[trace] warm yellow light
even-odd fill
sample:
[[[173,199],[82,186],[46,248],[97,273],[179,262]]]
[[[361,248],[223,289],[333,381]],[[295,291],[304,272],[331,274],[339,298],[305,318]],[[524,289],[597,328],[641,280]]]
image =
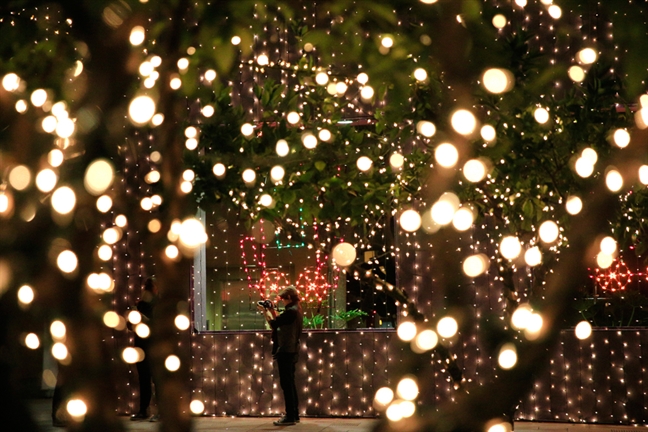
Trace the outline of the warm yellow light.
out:
[[[392,168],[396,170],[401,170],[404,165],[405,159],[403,155],[397,152],[394,152],[390,157],[389,162]]]
[[[66,409],[69,415],[73,417],[75,420],[80,421],[87,413],[87,407],[85,402],[79,399],[72,399],[67,402]]]
[[[488,257],[484,254],[477,254],[467,257],[464,261],[462,267],[465,274],[469,277],[476,277],[482,274],[487,271],[490,264]]]
[[[492,22],[493,26],[498,29],[500,29],[504,28],[507,24],[508,20],[505,16],[501,14],[498,14],[493,17]]]
[[[365,172],[372,168],[373,162],[370,158],[365,156],[360,156],[357,160],[356,164],[359,170]]]
[[[332,133],[327,129],[323,129],[318,132],[318,136],[321,141],[329,142],[330,141],[332,137]]]
[[[583,207],[583,203],[581,199],[577,196],[570,196],[567,200],[565,206],[566,204],[566,209],[569,214],[574,215],[579,214]]]
[[[408,232],[415,232],[420,228],[422,221],[420,214],[416,210],[410,209],[403,212],[400,217],[399,220],[402,229]]]
[[[415,350],[420,353],[434,349],[438,343],[438,336],[436,332],[430,329],[426,329],[417,334],[413,341],[413,345]]]
[[[212,171],[216,177],[220,178],[224,176],[226,172],[226,166],[222,163],[218,162],[220,163],[217,163],[213,166]]]
[[[506,236],[501,240],[499,248],[500,253],[503,257],[507,259],[512,260],[518,257],[521,252],[521,246],[520,242],[518,238],[514,236]]]
[[[278,165],[275,166],[271,168],[270,175],[271,179],[276,183],[282,181],[285,175],[285,171],[283,167]]]
[[[356,257],[356,250],[354,246],[349,243],[344,242],[338,244],[332,249],[331,256],[334,264],[343,267],[348,266],[354,262]]]
[[[242,178],[244,182],[250,184],[255,182],[256,178],[256,174],[254,170],[249,168],[244,170],[242,174]]]
[[[548,7],[548,12],[551,17],[555,19],[559,19],[562,15],[562,12],[561,8],[557,5],[552,5]]]
[[[396,390],[396,394],[401,398],[405,400],[410,401],[415,400],[419,393],[419,389],[417,384],[414,378],[408,376],[400,380],[397,386]]]
[[[317,84],[322,86],[327,84],[329,80],[328,74],[324,72],[320,72],[316,75],[315,80]]]
[[[440,143],[435,149],[434,153],[435,159],[439,165],[445,168],[451,168],[455,166],[458,161],[459,155],[457,148],[453,144],[449,143]]]
[[[286,140],[282,139],[281,139],[277,141],[276,145],[275,150],[278,156],[282,157],[287,156],[290,150],[289,146]]]
[[[597,59],[598,58],[598,54],[594,49],[590,48],[585,48],[578,52],[577,57],[580,62],[584,64],[590,64],[594,63]]]
[[[585,72],[583,68],[579,66],[575,65],[571,66],[568,70],[568,74],[570,78],[571,79],[575,82],[579,82],[578,83],[582,82],[585,78]]]
[[[69,250],[65,250],[58,255],[57,260],[57,265],[59,269],[63,272],[68,274],[72,273],[77,269],[78,261],[76,254]]]
[[[498,362],[499,366],[503,369],[511,369],[516,365],[517,361],[517,352],[514,344],[508,343],[502,346],[499,353],[498,358]]]
[[[392,37],[386,35],[381,38],[381,45],[386,48],[390,48],[394,45],[394,41]]]
[[[614,256],[613,256],[602,251],[597,254],[596,259],[597,265],[602,269],[606,269],[610,267],[614,261]]]
[[[58,342],[52,346],[51,351],[52,354],[55,359],[60,360],[65,360],[68,356],[68,350],[64,343]]]
[[[41,107],[47,102],[48,96],[48,94],[46,90],[42,89],[37,89],[32,92],[30,96],[30,100],[33,106],[37,107]]]
[[[514,82],[514,77],[512,73],[506,69],[496,68],[492,68],[485,71],[482,77],[482,83],[486,90],[492,93],[499,94],[506,92],[512,89]]]
[[[41,192],[46,193],[51,192],[54,188],[58,180],[57,174],[52,170],[46,167],[37,174],[35,183],[37,187]]]
[[[116,312],[112,311],[107,311],[103,316],[103,324],[110,328],[115,328],[119,325],[120,319],[119,315]]]
[[[20,303],[26,305],[31,303],[34,299],[35,293],[34,295],[34,290],[28,285],[24,285],[19,288],[19,289],[17,293],[17,296]]]
[[[494,127],[492,125],[486,124],[480,129],[480,134],[482,138],[485,141],[490,143],[491,142],[495,141],[496,137],[496,131]]]
[[[365,73],[363,72],[357,75],[359,76],[356,77],[356,81],[363,85],[367,84],[368,80],[369,82],[369,76]]]
[[[594,165],[587,159],[583,157],[579,157],[576,161],[575,166],[575,170],[578,175],[583,178],[587,178],[587,177],[591,176],[594,170]]]
[[[177,315],[174,321],[175,324],[178,329],[184,331],[184,330],[188,330],[190,326],[190,320],[186,315],[180,314],[178,315]]]
[[[369,86],[370,85],[367,85],[363,86],[360,92],[360,95],[363,101],[368,102],[373,98],[375,92],[374,91],[373,87]]]
[[[30,333],[25,336],[24,342],[26,347],[33,350],[38,349],[40,346],[40,341],[38,336],[34,333]]]
[[[215,109],[213,106],[209,105],[205,105],[205,106],[201,108],[201,114],[205,117],[209,118],[213,116],[215,113]]]
[[[9,173],[8,177],[9,183],[13,188],[19,191],[22,191],[28,188],[32,180],[32,176],[31,172],[27,166],[23,165],[19,165],[12,168]]]
[[[178,68],[179,71],[185,71],[188,69],[189,65],[189,61],[188,59],[183,57],[183,58],[178,59],[176,64]]]
[[[134,46],[138,46],[142,44],[144,42],[145,38],[145,31],[144,27],[140,26],[134,26],[131,31],[129,39],[130,43]]]
[[[451,116],[451,124],[454,130],[459,133],[463,135],[468,135],[472,134],[477,126],[477,120],[473,114],[469,110],[461,109],[454,112]]]
[[[172,372],[173,372],[177,371],[180,367],[181,363],[179,358],[175,355],[169,355],[165,360],[165,365],[166,369]]]
[[[271,195],[267,194],[262,194],[259,199],[259,204],[265,207],[270,207],[273,205],[274,201]]]
[[[97,199],[96,206],[99,211],[103,213],[107,213],[112,207],[113,203],[112,199],[108,196],[107,195],[103,195]]]
[[[132,122],[137,125],[143,125],[149,122],[155,113],[156,107],[155,101],[149,96],[145,95],[141,95],[134,98],[129,105],[129,116]]]
[[[407,342],[411,341],[415,338],[417,333],[417,329],[416,324],[412,321],[403,321],[398,325],[397,330],[397,336],[403,341]]]
[[[195,218],[187,218],[181,223],[179,234],[179,242],[185,247],[193,250],[204,244],[207,240],[207,235],[205,231],[205,228],[201,221]]]
[[[135,332],[139,337],[144,339],[149,337],[150,335],[150,330],[149,326],[144,323],[139,323],[134,328]]]
[[[623,129],[618,129],[614,132],[613,136],[613,140],[616,145],[620,148],[624,148],[628,146],[631,140],[630,135],[627,130]]]
[[[610,191],[614,192],[618,192],[623,188],[624,182],[623,178],[620,172],[615,169],[611,169],[606,173],[606,177],[605,179],[606,185]]]
[[[122,358],[126,364],[133,364],[138,362],[144,359],[142,353],[139,352],[137,348],[133,347],[126,347],[122,352]]]
[[[393,390],[388,387],[382,387],[376,391],[374,398],[374,406],[378,409],[383,409],[389,405],[394,399],[394,394]]]
[[[294,125],[300,122],[301,118],[299,114],[299,113],[292,111],[287,114],[286,119],[289,124]]]
[[[425,69],[421,68],[418,68],[414,70],[413,75],[416,80],[420,82],[424,82],[428,77],[428,75]]]
[[[458,331],[458,323],[453,317],[447,316],[440,320],[437,324],[437,333],[444,338],[450,338],[456,335]]]
[[[67,328],[66,330],[65,325],[62,321],[56,320],[51,323],[50,325],[50,333],[54,339],[58,341],[64,339],[67,332]]]
[[[601,252],[602,252],[609,255],[614,255],[617,251],[618,248],[616,240],[613,237],[607,236],[601,240],[600,244],[600,248]]]
[[[112,184],[114,180],[114,169],[112,163],[105,159],[97,159],[90,164],[86,170],[84,178],[84,186],[89,193],[96,196],[103,194]]]
[[[215,70],[212,69],[208,69],[204,74],[205,81],[206,80],[210,82],[214,80],[216,78],[217,74]]]
[[[584,340],[589,338],[591,336],[592,332],[592,328],[590,323],[586,321],[581,321],[576,325],[575,329],[575,333],[576,337],[580,340]]]
[[[549,220],[542,223],[539,228],[538,231],[540,239],[545,243],[552,243],[556,241],[559,235],[559,226],[553,221]]]
[[[151,233],[155,233],[159,232],[162,227],[160,220],[156,219],[153,219],[148,222],[147,227],[147,228]]]
[[[203,413],[205,409],[205,406],[203,402],[199,400],[192,400],[190,404],[190,410],[193,414],[198,415]]]
[[[269,64],[269,60],[268,56],[264,54],[260,54],[257,58],[257,61],[258,65],[263,66],[265,66]]]
[[[534,113],[534,117],[537,122],[541,124],[546,124],[549,120],[549,113],[547,109],[542,107],[540,107],[535,109]]]
[[[452,223],[455,229],[459,231],[465,231],[471,228],[473,224],[474,220],[474,215],[471,209],[466,207],[462,207],[456,211],[453,217]]]
[[[482,181],[486,177],[487,173],[487,166],[482,160],[478,159],[471,159],[465,163],[463,167],[462,172],[465,178],[472,183],[476,183]]]
[[[537,245],[526,250],[524,257],[525,262],[529,267],[534,267],[542,263],[542,253]]]
[[[302,135],[301,139],[305,148],[309,149],[313,149],[317,146],[318,142],[318,139],[312,133],[308,132],[307,132],[303,134]]]
[[[252,124],[248,123],[244,123],[241,127],[241,132],[245,137],[249,137],[253,135],[254,131],[254,127]]]
[[[14,73],[9,73],[4,75],[2,81],[2,85],[5,90],[9,92],[13,92],[19,89],[21,85],[21,79]]]
[[[103,241],[109,245],[112,245],[116,243],[121,239],[122,235],[122,230],[117,227],[112,227],[105,229],[102,235]]]
[[[416,128],[418,133],[428,138],[434,136],[436,132],[436,127],[433,122],[423,120],[418,122],[417,123]]]

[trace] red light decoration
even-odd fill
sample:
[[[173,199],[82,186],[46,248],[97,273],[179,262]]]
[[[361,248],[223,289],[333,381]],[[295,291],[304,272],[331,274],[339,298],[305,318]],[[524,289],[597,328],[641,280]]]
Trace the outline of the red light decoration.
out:
[[[329,287],[326,277],[321,274],[321,267],[318,266],[305,269],[299,276],[297,281],[296,286],[302,295],[302,300],[308,303],[313,303],[320,304],[327,298]]]
[[[594,278],[596,285],[601,288],[602,291],[613,292],[625,290],[632,280],[635,275],[628,268],[624,261],[618,257],[608,269],[602,269],[596,268]]]
[[[276,296],[283,287],[290,285],[290,282],[284,273],[278,270],[267,271],[263,269],[261,278],[256,287],[262,299],[270,299],[271,296]]]

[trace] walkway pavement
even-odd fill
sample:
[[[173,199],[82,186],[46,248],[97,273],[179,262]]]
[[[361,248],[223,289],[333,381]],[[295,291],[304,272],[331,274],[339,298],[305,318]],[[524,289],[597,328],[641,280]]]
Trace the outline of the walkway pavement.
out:
[[[245,432],[260,431],[313,432],[370,432],[377,421],[372,419],[352,418],[303,418],[300,424],[287,427],[276,427],[271,422],[277,418],[263,417],[196,417],[194,421],[194,432],[217,431]],[[570,424],[561,423],[516,422],[513,429],[517,432],[536,432],[540,431],[563,432],[636,432],[639,428],[631,426]],[[35,420],[43,432],[64,432],[66,428],[57,428],[52,426],[50,413],[51,405],[51,399],[39,399],[31,402],[30,406]],[[127,417],[122,417],[127,432],[147,432],[158,431],[159,423],[153,422],[133,422]]]

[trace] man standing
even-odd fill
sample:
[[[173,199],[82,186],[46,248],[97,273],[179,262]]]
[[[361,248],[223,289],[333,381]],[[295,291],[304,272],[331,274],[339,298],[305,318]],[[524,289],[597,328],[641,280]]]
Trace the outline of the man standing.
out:
[[[274,308],[258,307],[264,311],[264,317],[271,326],[273,333],[273,346],[272,351],[273,357],[277,362],[281,387],[284,395],[286,413],[279,421],[273,421],[274,425],[281,426],[293,425],[299,422],[298,396],[295,381],[295,367],[297,362],[303,323],[302,312],[298,292],[294,286],[289,286],[280,291],[278,296],[285,303],[285,310],[278,316]]]

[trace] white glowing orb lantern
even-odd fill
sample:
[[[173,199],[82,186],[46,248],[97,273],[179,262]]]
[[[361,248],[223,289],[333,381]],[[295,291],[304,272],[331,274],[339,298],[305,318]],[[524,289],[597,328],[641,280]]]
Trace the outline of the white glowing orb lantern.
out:
[[[623,178],[620,172],[616,169],[612,169],[607,172],[605,180],[606,185],[610,191],[614,192],[618,192],[623,188],[624,182]]]
[[[360,156],[357,160],[356,164],[359,170],[365,172],[372,168],[373,162],[369,157],[365,156]]]
[[[50,192],[56,187],[56,182],[58,181],[58,177],[55,172],[48,168],[43,169],[36,176],[36,186],[40,191],[45,193]]]
[[[465,274],[469,277],[473,278],[478,276],[482,274],[487,271],[490,264],[490,260],[488,259],[487,255],[483,254],[478,254],[467,257],[463,264],[463,270]]]
[[[395,152],[390,157],[389,162],[391,167],[395,170],[400,170],[404,166],[405,160],[404,156],[402,154]],[[645,167],[648,169],[648,166]]]
[[[401,398],[410,401],[415,400],[419,393],[419,389],[417,384],[414,378],[408,376],[400,380],[397,386],[396,390],[396,394]]]
[[[320,72],[316,75],[315,80],[317,84],[322,86],[327,84],[329,80],[328,74],[324,72]]]
[[[424,82],[427,79],[428,75],[425,69],[421,68],[418,68],[414,70],[413,75],[416,80],[420,82]]]
[[[150,96],[142,95],[134,98],[129,105],[129,117],[134,124],[139,125],[143,125],[150,121],[155,113],[156,109],[156,103]]]
[[[348,243],[344,242],[336,245],[333,249],[331,254],[333,261],[336,265],[344,267],[348,266],[354,262],[356,258],[356,250],[354,246]]]
[[[270,172],[270,176],[273,182],[277,183],[282,181],[285,175],[285,171],[283,167],[279,165],[273,166]]]
[[[254,127],[252,124],[248,123],[244,123],[241,127],[241,133],[246,137],[250,137],[253,135],[254,131]]]
[[[226,171],[226,166],[222,163],[219,162],[214,165],[212,169],[213,174],[218,178],[221,178],[225,175]]]
[[[172,372],[179,370],[181,363],[179,358],[175,355],[169,355],[165,360],[165,365],[166,369]]]
[[[596,259],[597,264],[599,268],[603,269],[607,269],[608,268],[613,264],[614,260],[614,256],[613,256],[602,251],[597,254]]]
[[[578,52],[577,55],[578,60],[583,64],[590,64],[594,63],[597,59],[598,58],[598,54],[594,49],[590,48],[585,48]]]
[[[416,128],[417,132],[422,135],[429,138],[430,137],[434,136],[436,132],[436,127],[433,122],[422,120],[417,123]]]
[[[581,199],[577,196],[572,196],[568,197],[565,204],[567,212],[572,215],[576,215],[576,214],[580,213],[583,207],[583,203]]]
[[[301,119],[299,113],[292,111],[287,114],[286,119],[289,124],[294,125],[298,123]]]
[[[562,15],[562,9],[557,5],[552,5],[548,7],[548,13],[551,17],[555,19],[559,19]]]
[[[397,336],[403,341],[407,342],[412,341],[415,337],[417,333],[417,328],[415,323],[411,321],[403,321],[398,325],[397,330]]]
[[[457,148],[453,144],[449,143],[442,143],[436,147],[434,153],[435,159],[439,165],[445,168],[451,168],[455,166],[459,158],[459,154]]]
[[[471,228],[473,224],[474,220],[474,215],[471,209],[466,207],[462,207],[456,211],[453,217],[452,223],[454,227],[457,231],[465,231]]]
[[[318,132],[318,136],[321,141],[328,142],[330,141],[332,137],[332,133],[327,129],[323,129]]]
[[[303,134],[301,139],[303,144],[305,148],[310,149],[315,149],[318,143],[318,140],[316,136],[309,132],[307,132]]]
[[[492,125],[486,124],[481,127],[480,132],[481,137],[488,143],[494,142],[496,138],[496,130]]]
[[[613,134],[613,138],[614,144],[618,146],[620,148],[624,148],[628,146],[630,142],[631,138],[629,133],[627,130],[623,129],[617,129]]]
[[[648,185],[648,165],[642,165],[639,169],[639,179],[642,184],[647,185]]]
[[[505,69],[496,68],[492,68],[485,71],[482,77],[482,82],[486,90],[494,94],[499,94],[504,93],[512,89],[514,81],[513,73]]]
[[[501,14],[498,14],[493,17],[492,22],[493,26],[498,29],[500,29],[504,28],[507,24],[508,20],[505,16]]]
[[[204,225],[197,219],[193,218],[185,219],[180,226],[179,235],[179,240],[182,245],[192,250],[197,248],[207,242],[207,236]]]
[[[544,124],[548,122],[549,120],[549,113],[547,109],[542,107],[540,107],[535,110],[533,115],[534,115],[535,120],[540,124]]]
[[[499,366],[503,369],[511,369],[516,365],[517,361],[517,352],[514,344],[508,343],[502,346],[499,353],[498,358],[498,362]]]
[[[520,255],[521,251],[521,245],[520,241],[517,237],[513,236],[505,236],[500,243],[499,249],[502,256],[507,259],[512,260],[516,258]]]
[[[485,162],[479,159],[471,159],[465,163],[463,167],[462,172],[465,178],[472,183],[476,183],[482,181],[486,177],[487,173],[487,167]]]
[[[542,263],[542,253],[539,248],[540,247],[535,246],[530,248],[525,252],[524,259],[526,264],[531,267],[534,267]]]
[[[256,178],[256,174],[254,170],[247,168],[249,169],[244,170],[242,174],[242,178],[245,183],[248,184],[252,184],[255,182]]]
[[[408,232],[413,232],[418,230],[421,226],[422,220],[420,214],[416,211],[411,209],[403,212],[400,217],[399,220],[402,229]]]
[[[106,159],[97,159],[90,164],[86,170],[84,178],[84,186],[89,193],[96,196],[100,196],[112,185],[114,178],[114,169],[112,164]]]
[[[55,190],[51,198],[52,208],[58,213],[63,215],[68,214],[74,210],[76,203],[76,195],[72,189],[66,186],[64,186]]]
[[[199,400],[192,400],[190,404],[190,410],[193,414],[198,415],[202,414],[205,410],[205,406],[203,402]]]
[[[469,135],[473,133],[477,126],[477,120],[473,114],[469,111],[464,109],[460,109],[455,112],[451,115],[451,125],[455,131],[462,135]]]
[[[575,333],[576,337],[580,340],[584,340],[589,338],[591,336],[592,332],[592,328],[589,322],[585,321],[581,321],[576,325],[575,329]]]
[[[289,154],[290,148],[286,140],[282,139],[281,139],[277,141],[275,148],[275,150],[278,156],[283,157]]]
[[[601,240],[600,245],[600,251],[609,255],[614,255],[617,251],[617,243],[615,239],[609,236],[606,236]]]
[[[436,332],[430,329],[426,329],[417,334],[413,341],[413,346],[417,352],[421,353],[435,348],[438,343],[438,336]]]
[[[583,68],[579,66],[576,65],[572,66],[568,69],[568,75],[572,81],[579,83],[583,81],[585,78],[585,72]]]
[[[384,409],[392,402],[394,398],[394,394],[393,390],[388,387],[382,387],[376,391],[374,398],[374,406],[379,409]]]
[[[442,337],[447,339],[452,337],[457,334],[458,330],[458,322],[452,317],[448,316],[441,319],[437,324],[437,333]]]
[[[593,174],[594,168],[594,164],[584,157],[581,157],[576,160],[575,166],[575,170],[578,175],[583,178],[587,178]]]
[[[69,415],[73,417],[75,420],[80,421],[86,415],[87,411],[87,407],[84,401],[77,399],[72,399],[67,402],[66,409]]]
[[[131,29],[131,32],[129,38],[130,43],[134,46],[138,46],[142,44],[144,42],[145,38],[145,31],[144,27],[140,26],[136,26]]]
[[[549,220],[544,222],[540,225],[539,230],[538,229],[540,239],[545,243],[552,243],[556,241],[559,235],[559,228],[557,224],[553,221]]]

